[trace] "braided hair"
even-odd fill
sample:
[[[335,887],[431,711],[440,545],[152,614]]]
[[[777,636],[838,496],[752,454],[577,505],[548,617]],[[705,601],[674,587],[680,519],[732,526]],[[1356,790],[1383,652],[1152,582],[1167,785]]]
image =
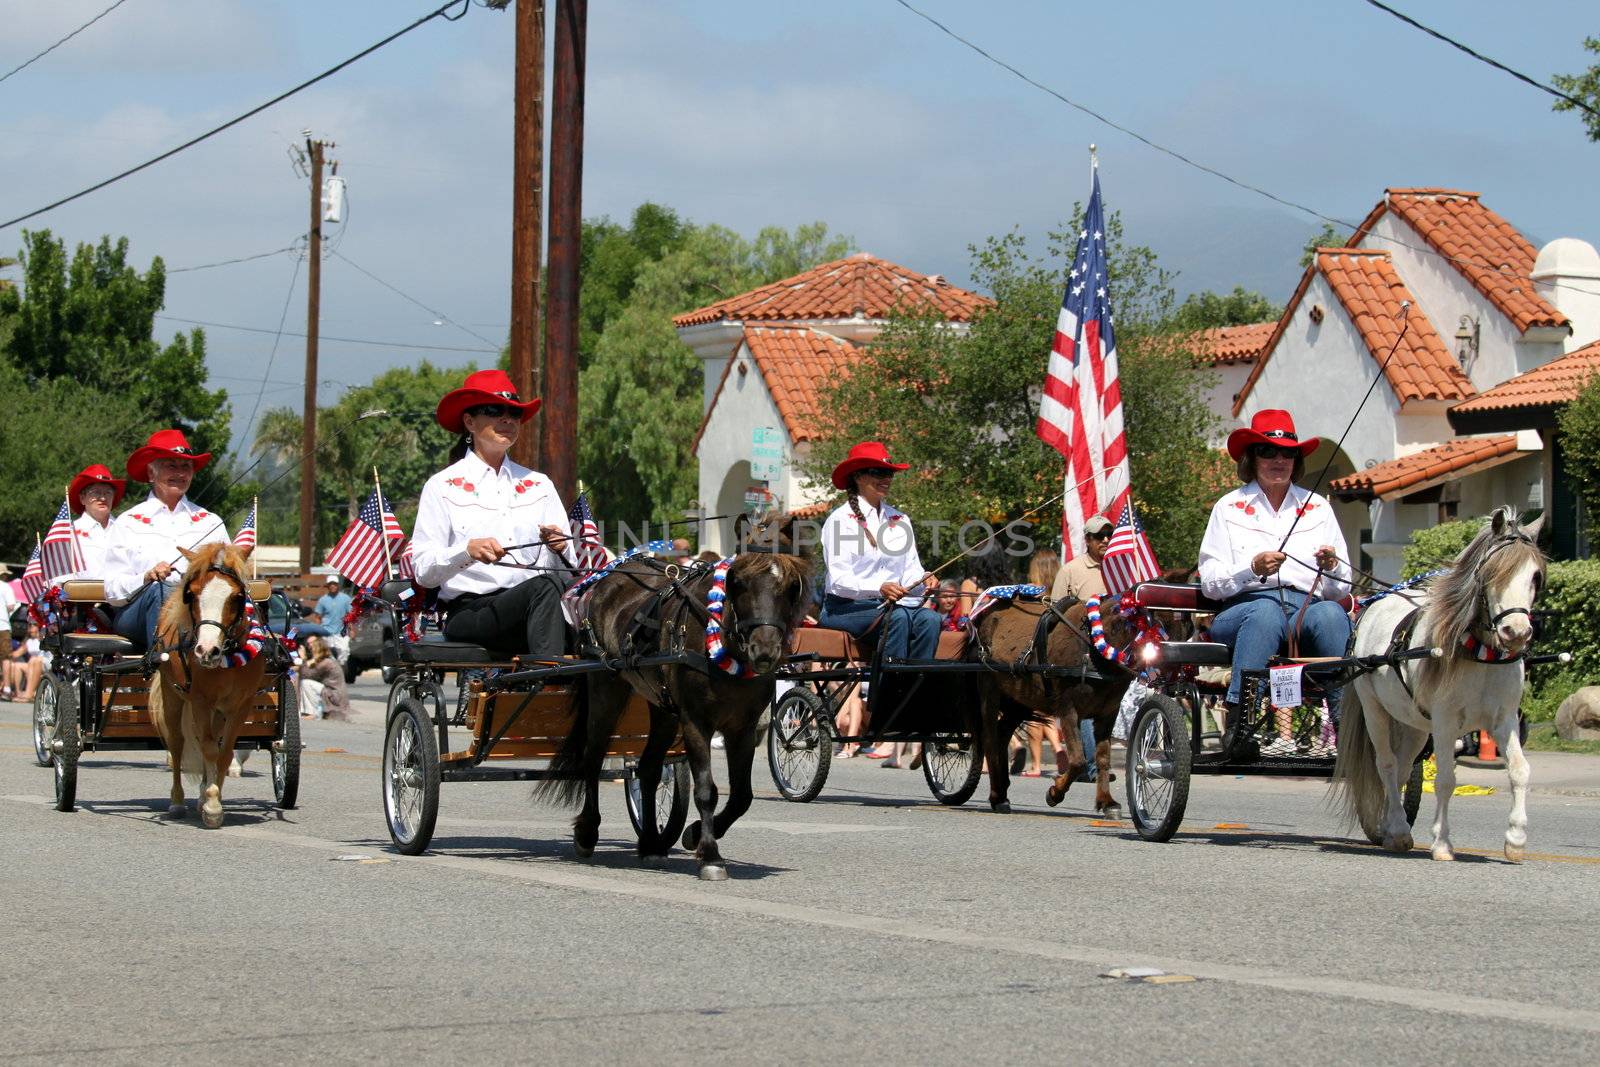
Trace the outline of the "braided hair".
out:
[[[852,473],[848,479],[847,499],[852,514],[861,526],[868,543],[874,548],[879,547],[867,523],[859,502],[857,486],[858,474]]]

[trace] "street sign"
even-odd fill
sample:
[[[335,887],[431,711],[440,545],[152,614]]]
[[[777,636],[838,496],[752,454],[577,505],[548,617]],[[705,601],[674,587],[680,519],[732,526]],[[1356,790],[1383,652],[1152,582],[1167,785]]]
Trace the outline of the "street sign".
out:
[[[754,427],[752,431],[752,442],[750,456],[751,478],[755,481],[776,482],[781,476],[784,459],[785,434],[773,427]]]

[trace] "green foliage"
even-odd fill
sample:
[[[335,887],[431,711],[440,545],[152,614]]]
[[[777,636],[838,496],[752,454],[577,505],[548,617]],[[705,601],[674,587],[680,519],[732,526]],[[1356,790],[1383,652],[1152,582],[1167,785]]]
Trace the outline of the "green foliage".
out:
[[[1595,64],[1582,73],[1575,75],[1553,75],[1552,82],[1556,87],[1571,96],[1581,100],[1592,109],[1600,112],[1600,64]],[[1586,111],[1580,116],[1585,125],[1590,140],[1600,142],[1600,117]],[[1584,40],[1584,49],[1600,56],[1600,38],[1589,37]],[[1553,109],[1559,111],[1578,111],[1573,104],[1565,100],[1557,100],[1553,105]]]
[[[1327,247],[1343,247],[1347,239],[1340,230],[1331,223],[1324,223],[1321,229],[1309,238],[1303,248],[1302,255],[1299,262],[1302,268],[1310,266],[1318,248]]]
[[[603,329],[624,310],[641,270],[682,245],[690,229],[672,209],[646,201],[636,208],[626,228],[605,217],[584,221],[582,228],[579,361],[582,368],[590,364]]]
[[[1558,417],[1558,429],[1565,465],[1566,476],[1575,494],[1583,503],[1589,515],[1600,515],[1600,374],[1590,380],[1576,398],[1561,411]]]
[[[1561,703],[1577,689],[1594,683],[1592,675],[1586,675],[1570,665],[1552,665],[1530,668],[1528,685],[1522,703],[1522,710],[1530,722],[1553,722]]]
[[[580,374],[579,469],[597,515],[606,521],[636,524],[648,519],[677,519],[696,495],[697,471],[690,449],[702,416],[702,381],[699,361],[675,333],[672,316],[799,272],[848,252],[850,239],[830,236],[821,221],[792,231],[767,227],[751,242],[720,226],[684,224],[674,238],[657,242],[666,254],[640,266],[621,306],[609,314],[589,362]]]
[[[1545,588],[1539,599],[1538,608],[1545,618],[1538,644],[1542,650],[1553,652],[1568,651],[1574,658],[1567,669],[1579,677],[1592,681],[1600,675],[1600,643],[1596,642],[1595,635],[1600,633],[1600,560],[1551,562],[1547,569]]]
[[[17,560],[31,552],[35,531],[52,519],[71,476],[88,463],[101,462],[120,472],[127,455],[157,429],[177,426],[199,450],[221,453],[228,445],[230,412],[225,391],[206,388],[205,335],[198,328],[161,346],[154,338],[154,317],[164,304],[165,269],[158,257],[142,275],[129,264],[127,239],[78,245],[69,259],[65,244],[46,231],[24,232],[22,287],[0,287],[0,454],[10,458],[8,490],[0,504],[0,556]],[[219,456],[196,480],[191,498],[226,515],[236,496],[227,486],[225,458]]]
[[[897,481],[894,500],[921,521],[918,545],[926,560],[950,554],[949,542],[934,547],[925,521],[1013,520],[1061,491],[1062,459],[1036,437],[1038,398],[1076,231],[1049,234],[1049,251],[1044,259],[1030,258],[1024,238],[1013,232],[973,249],[973,278],[996,299],[964,335],[951,330],[932,314],[896,314],[850,375],[824,392],[829,421],[803,469],[809,480],[820,485],[851,444],[862,439],[884,440],[899,461],[912,463],[913,472]],[[1206,444],[1216,427],[1200,393],[1203,385],[1173,328],[1171,280],[1148,248],[1125,246],[1119,217],[1111,217],[1107,232],[1112,286],[1117,302],[1116,339],[1135,496],[1159,558],[1170,564],[1192,562],[1223,472],[1219,455]],[[1047,539],[1052,538],[1060,504],[1052,504],[1035,519]]]
[[[1195,331],[1217,327],[1251,324],[1278,319],[1283,309],[1259,293],[1245,290],[1242,286],[1236,286],[1230,294],[1223,294],[1207,291],[1190,295],[1177,309],[1171,320],[1172,328],[1184,331]]]
[[[1449,566],[1460,553],[1482,528],[1481,520],[1461,520],[1414,531],[1403,553],[1401,575],[1407,579],[1426,572]]]

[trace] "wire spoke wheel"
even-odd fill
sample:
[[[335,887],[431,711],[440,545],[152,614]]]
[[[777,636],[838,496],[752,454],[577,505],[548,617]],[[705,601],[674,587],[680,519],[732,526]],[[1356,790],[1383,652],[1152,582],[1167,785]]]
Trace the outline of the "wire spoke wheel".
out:
[[[1151,694],[1140,706],[1128,741],[1126,774],[1128,806],[1136,829],[1143,838],[1154,841],[1169,841],[1180,824],[1186,807],[1190,778],[1192,754],[1183,711],[1173,700],[1161,694]]]
[[[275,799],[282,810],[291,810],[296,806],[300,774],[301,752],[300,725],[297,689],[287,678],[280,678],[277,689],[280,720],[279,733],[271,753],[271,767]]]
[[[771,714],[767,737],[769,767],[776,787],[785,799],[795,802],[809,802],[819,795],[826,781],[831,766],[833,743],[826,704],[815,692],[802,686],[797,686],[782,694]]]
[[[58,707],[58,687],[63,684],[54,674],[46,674],[41,680],[34,702],[32,712],[33,739],[35,759],[40,767],[50,766],[53,760],[52,743],[55,735]]]
[[[665,765],[655,792],[655,831],[659,841],[674,842],[683,829],[692,793],[692,780],[687,760],[677,759]],[[644,837],[642,784],[636,775],[627,779],[625,795],[628,815],[637,835]]]
[[[437,743],[427,717],[418,703],[408,698],[400,703],[390,720],[385,741],[383,763],[383,802],[391,839],[399,851],[407,855],[419,855],[431,841],[437,816],[440,775]]]
[[[934,734],[925,738],[923,746],[923,769],[926,781],[934,797],[942,804],[958,806],[966,802],[976,790],[982,771],[980,724],[975,707],[967,711],[968,731],[960,734]]]

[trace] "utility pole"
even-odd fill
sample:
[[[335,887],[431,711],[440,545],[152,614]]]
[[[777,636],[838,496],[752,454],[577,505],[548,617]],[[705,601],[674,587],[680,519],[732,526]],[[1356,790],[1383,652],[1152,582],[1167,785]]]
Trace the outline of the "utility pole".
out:
[[[519,395],[526,399],[539,393],[543,376],[536,373],[540,360],[540,274],[543,238],[544,42],[545,0],[518,0],[515,15],[515,72],[512,279],[510,342],[510,377]],[[512,449],[512,459],[528,467],[543,470],[538,423],[520,436]]]
[[[544,362],[541,439],[543,468],[563,500],[573,500],[576,489],[577,361],[581,211],[582,154],[587,0],[557,0],[554,45],[554,77],[551,140],[551,178],[549,224],[549,273]]]
[[[315,459],[318,369],[318,335],[320,315],[320,300],[322,195],[324,150],[333,144],[311,139],[307,130],[306,149],[309,157],[310,205],[308,239],[308,301],[306,339],[300,504],[299,551],[299,566],[301,573],[309,573],[312,563],[315,511]]]

